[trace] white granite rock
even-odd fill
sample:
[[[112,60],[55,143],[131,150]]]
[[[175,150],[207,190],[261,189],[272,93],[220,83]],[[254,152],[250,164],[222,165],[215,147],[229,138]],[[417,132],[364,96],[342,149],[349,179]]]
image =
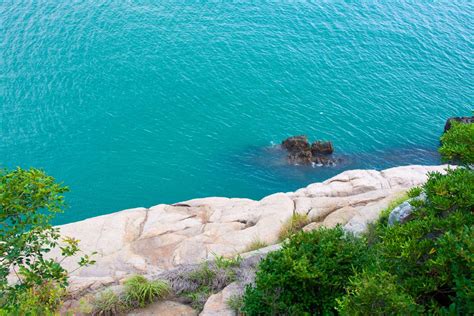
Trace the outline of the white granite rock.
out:
[[[208,299],[202,311],[199,315],[202,316],[235,316],[236,312],[230,309],[227,303],[230,298],[235,295],[242,295],[242,290],[235,282],[230,284],[226,287],[220,292],[216,294],[211,295]]]
[[[366,227],[368,222],[375,220],[388,203],[402,192],[427,180],[426,173],[432,171],[442,171],[446,166],[408,166],[388,169],[383,171],[365,170],[353,170],[344,172],[321,183],[312,184],[295,192],[273,194],[258,201],[246,199],[234,199],[215,197],[190,200],[174,205],[157,205],[148,209],[142,208],[132,209],[88,219],[78,222],[60,226],[61,234],[80,239],[80,248],[86,253],[97,252],[95,265],[75,271],[71,280],[71,289],[78,294],[107,284],[116,283],[125,276],[137,273],[142,274],[155,274],[182,264],[198,263],[218,255],[231,256],[241,252],[253,241],[257,240],[270,244],[278,242],[278,236],[281,226],[295,213],[307,214],[315,223],[312,228],[323,225],[332,227],[338,224],[343,224],[347,230],[357,233],[362,232]],[[76,266],[73,260],[67,260],[64,265],[72,271]],[[60,255],[56,251],[53,256]]]

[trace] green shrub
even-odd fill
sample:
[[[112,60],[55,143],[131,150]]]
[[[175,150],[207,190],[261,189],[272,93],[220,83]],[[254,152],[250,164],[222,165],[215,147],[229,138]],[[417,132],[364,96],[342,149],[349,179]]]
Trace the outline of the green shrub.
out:
[[[474,314],[474,226],[469,226],[465,225],[456,232],[451,231],[444,234],[438,241],[437,255],[433,260],[429,262],[429,266],[432,270],[437,272],[440,283],[444,284],[446,289],[448,284],[451,293],[450,300],[452,303],[448,306],[443,306],[442,309],[448,312],[450,307],[455,310],[458,314]]]
[[[474,124],[463,124],[452,120],[451,124],[451,128],[441,136],[441,146],[439,151],[445,161],[460,162],[467,164],[474,164]]]
[[[341,315],[413,315],[422,312],[422,309],[416,304],[414,299],[404,291],[401,287],[397,285],[397,281],[395,277],[384,271],[373,270],[370,272],[364,271],[351,278],[350,283],[347,288],[347,295],[338,300],[338,305],[337,309]]]
[[[256,278],[256,283],[254,287],[248,286],[245,291],[243,313],[250,315],[267,315],[286,314],[297,315],[305,313],[318,314],[334,313],[336,304],[336,299],[344,295],[344,288],[348,281],[348,277],[360,269],[367,258],[365,242],[346,233],[339,226],[333,229],[327,229],[323,228],[307,233],[302,232],[293,236],[283,247],[280,251],[271,253],[260,263]]]
[[[26,290],[21,292],[18,296],[18,304],[15,308],[15,313],[21,315],[52,315],[58,310],[62,302],[63,297],[65,294],[65,290],[59,286],[52,282],[47,282],[43,284],[31,287]]]
[[[52,302],[57,300],[56,291],[48,287],[52,286],[64,289],[68,286],[68,273],[61,265],[62,260],[67,257],[71,257],[79,253],[78,240],[71,238],[64,238],[61,243],[58,228],[53,227],[50,222],[56,214],[62,212],[64,207],[64,199],[63,195],[68,189],[60,184],[56,183],[54,178],[47,175],[42,170],[32,169],[26,170],[19,168],[10,172],[0,168],[0,253],[2,257],[0,261],[0,302],[2,310],[16,312],[25,300],[30,302],[39,299],[52,309]],[[59,248],[63,257],[57,261],[45,256],[54,248]],[[86,254],[78,262],[79,267],[86,266],[95,262]],[[7,278],[12,271],[17,278],[14,283],[8,283]],[[51,295],[50,298],[36,296],[43,291]]]
[[[380,215],[377,221],[368,224],[367,230],[364,234],[366,238],[369,245],[371,245],[379,240],[380,232],[382,230],[387,226],[390,213],[398,206],[409,199],[410,192],[409,192],[398,197],[391,201],[387,207],[381,211]]]
[[[163,298],[169,295],[171,291],[170,286],[165,282],[160,280],[152,281],[147,280],[144,276],[136,275],[125,281],[124,286],[124,300],[128,306],[133,307],[144,307],[149,304],[155,301]]]
[[[465,252],[473,247],[468,235],[472,232],[472,227],[474,223],[474,173],[467,169],[459,168],[455,170],[448,170],[446,175],[435,173],[430,174],[428,180],[423,189],[427,196],[427,200],[411,203],[416,206],[411,220],[402,225],[386,226],[379,230],[378,242],[373,247],[383,269],[396,277],[400,285],[416,300],[417,304],[425,306],[428,310],[433,311],[446,309],[453,303],[457,304],[454,308],[458,311],[470,309],[467,305],[467,297],[472,297],[472,275],[474,259],[471,252]]]
[[[279,240],[282,241],[288,238],[299,231],[305,226],[310,223],[310,219],[309,219],[308,215],[304,214],[294,213],[293,214],[287,222],[283,224],[280,230],[279,235]]]
[[[340,227],[334,230],[322,229],[308,233],[301,232],[292,236],[282,249],[270,254],[261,262],[256,278],[256,284],[246,289],[242,311],[249,315],[270,315],[331,314],[336,312],[335,306],[341,314],[350,315],[374,314],[378,315],[397,314],[474,315],[474,170],[461,167],[454,170],[448,169],[446,174],[430,173],[426,184],[409,192],[407,197],[415,197],[424,192],[427,198],[411,201],[414,209],[409,221],[391,226],[387,225],[388,215],[393,208],[403,200],[394,201],[383,213],[379,221],[371,226],[367,234],[361,239],[346,236]]]

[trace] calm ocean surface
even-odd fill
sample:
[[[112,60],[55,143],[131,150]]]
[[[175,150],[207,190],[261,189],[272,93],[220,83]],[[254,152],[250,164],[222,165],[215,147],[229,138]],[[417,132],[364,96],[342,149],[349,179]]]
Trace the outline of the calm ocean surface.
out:
[[[446,117],[471,114],[474,76],[474,5],[472,1],[420,1],[413,3],[346,4],[338,1],[328,1],[320,4],[292,2],[245,3],[160,1],[158,5],[143,1],[7,1],[1,3],[0,20],[1,37],[0,84],[0,166],[41,167],[71,188],[67,200],[70,207],[56,222],[63,223],[133,207],[176,202],[198,197],[219,196],[259,198],[278,191],[291,191],[351,168],[381,168],[412,163],[437,164],[439,160],[436,150]],[[284,165],[278,151],[270,145],[295,134],[306,134],[312,139],[331,139],[345,162],[334,168],[316,168]]]

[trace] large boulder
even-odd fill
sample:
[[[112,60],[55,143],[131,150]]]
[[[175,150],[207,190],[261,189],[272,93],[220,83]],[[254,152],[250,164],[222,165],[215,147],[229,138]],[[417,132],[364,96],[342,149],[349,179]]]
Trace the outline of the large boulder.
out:
[[[446,132],[451,128],[453,120],[454,121],[459,122],[465,124],[470,124],[474,123],[474,116],[470,116],[472,117],[452,117],[447,120],[444,128],[444,132]]]

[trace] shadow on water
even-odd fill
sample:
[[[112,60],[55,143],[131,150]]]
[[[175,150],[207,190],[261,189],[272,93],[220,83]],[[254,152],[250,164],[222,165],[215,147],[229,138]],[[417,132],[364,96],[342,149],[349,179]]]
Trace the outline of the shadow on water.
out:
[[[436,165],[441,163],[441,159],[436,149],[431,148],[415,147],[393,148],[389,150],[382,150],[370,152],[335,153],[333,156],[341,159],[341,162],[334,166],[298,165],[292,165],[287,162],[286,155],[286,151],[282,150],[279,146],[257,147],[248,147],[234,162],[234,167],[238,168],[250,177],[258,177],[260,181],[266,182],[271,193],[281,191],[285,191],[297,189],[305,186],[311,183],[324,181],[344,171],[354,169],[373,169],[380,170],[397,166],[416,164],[425,165]]]

